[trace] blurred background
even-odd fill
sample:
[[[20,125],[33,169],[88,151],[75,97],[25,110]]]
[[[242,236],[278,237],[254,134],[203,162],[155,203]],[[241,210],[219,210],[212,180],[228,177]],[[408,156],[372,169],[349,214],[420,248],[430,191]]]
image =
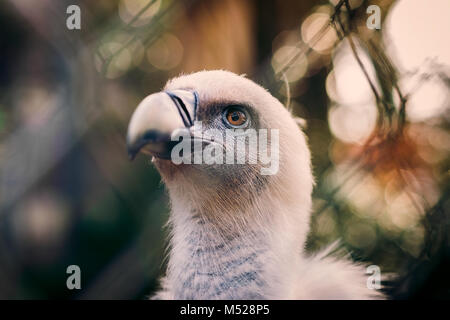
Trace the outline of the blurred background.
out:
[[[314,210],[307,248],[312,252],[339,238],[355,260],[380,265],[390,297],[397,299],[422,298],[450,299],[450,224],[449,175],[450,131],[450,0],[392,0],[369,1],[363,0],[299,0],[267,1],[211,0],[207,1],[127,0],[68,1],[64,0],[4,0],[0,7],[0,299],[144,299],[153,293],[164,270],[165,243],[168,200],[158,174],[145,156],[129,163],[125,146],[126,128],[133,110],[145,96],[161,89],[168,79],[181,73],[218,68],[245,74],[267,88],[299,117],[306,119],[305,130],[309,139],[317,184],[314,194]],[[73,264],[81,266],[82,290],[68,290],[66,268]],[[81,30],[68,30],[66,8],[75,3],[81,8]],[[381,9],[381,30],[367,28],[368,6],[374,4]]]

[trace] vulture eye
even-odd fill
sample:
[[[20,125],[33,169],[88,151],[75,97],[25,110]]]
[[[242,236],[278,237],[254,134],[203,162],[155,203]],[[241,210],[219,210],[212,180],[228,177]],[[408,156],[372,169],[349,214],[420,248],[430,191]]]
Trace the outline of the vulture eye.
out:
[[[223,118],[225,123],[230,126],[234,128],[240,128],[244,127],[247,123],[248,122],[248,118],[246,113],[241,107],[237,106],[231,106],[227,108],[226,108],[223,114]]]

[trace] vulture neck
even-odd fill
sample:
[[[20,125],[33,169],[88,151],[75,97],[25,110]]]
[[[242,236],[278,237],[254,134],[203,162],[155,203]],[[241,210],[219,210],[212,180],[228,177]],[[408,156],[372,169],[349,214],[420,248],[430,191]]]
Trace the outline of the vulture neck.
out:
[[[296,271],[299,260],[298,241],[289,241],[294,238],[277,229],[275,225],[264,227],[249,224],[243,227],[244,232],[221,232],[215,222],[205,219],[186,208],[175,208],[174,203],[171,217],[173,236],[171,240],[171,251],[167,276],[174,299],[254,299],[289,298],[289,294],[286,289],[293,285],[287,282]]]

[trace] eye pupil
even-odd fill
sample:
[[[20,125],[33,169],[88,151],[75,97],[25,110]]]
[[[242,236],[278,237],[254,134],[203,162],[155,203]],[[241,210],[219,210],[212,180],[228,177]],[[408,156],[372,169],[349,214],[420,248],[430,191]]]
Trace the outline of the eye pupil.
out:
[[[241,110],[237,109],[239,108],[230,107],[223,113],[224,119],[225,122],[233,127],[241,127],[246,124],[247,120],[247,116],[245,112]]]

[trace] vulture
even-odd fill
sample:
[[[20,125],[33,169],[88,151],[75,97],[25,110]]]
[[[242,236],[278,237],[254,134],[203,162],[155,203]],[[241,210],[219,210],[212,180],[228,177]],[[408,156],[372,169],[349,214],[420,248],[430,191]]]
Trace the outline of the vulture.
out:
[[[221,70],[212,70],[183,75],[168,81],[163,90],[148,96],[138,106],[131,117],[127,134],[127,147],[130,159],[140,152],[150,155],[169,193],[171,212],[169,217],[170,235],[167,271],[161,282],[161,288],[153,298],[161,299],[379,299],[384,297],[379,291],[368,288],[365,266],[332,254],[332,247],[312,255],[305,252],[305,244],[309,226],[314,181],[310,161],[310,153],[305,136],[288,110],[265,89],[244,76]],[[194,143],[203,150],[213,146],[215,157],[232,150],[231,155],[244,154],[240,162],[188,161],[195,157]],[[252,139],[245,139],[243,143],[234,143],[249,129],[259,132],[266,130],[267,147],[256,148],[256,157],[248,156]],[[278,162],[272,171],[262,171],[269,166],[260,153],[269,151]],[[201,134],[208,130],[216,133],[233,133],[225,139]],[[191,147],[174,152],[183,139]],[[182,157],[185,161],[174,161],[174,154]]]

